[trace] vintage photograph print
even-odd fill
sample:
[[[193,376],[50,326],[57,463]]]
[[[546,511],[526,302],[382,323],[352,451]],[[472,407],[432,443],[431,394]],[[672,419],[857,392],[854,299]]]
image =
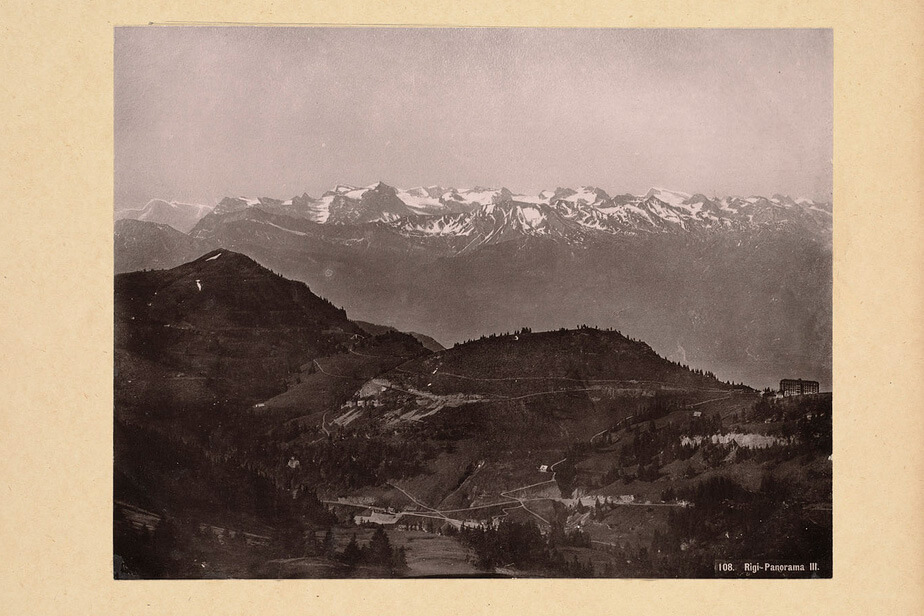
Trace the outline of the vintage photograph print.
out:
[[[832,565],[832,31],[804,29],[759,30],[327,27],[150,27],[115,28],[114,415],[113,561],[115,578],[714,578],[827,578]]]

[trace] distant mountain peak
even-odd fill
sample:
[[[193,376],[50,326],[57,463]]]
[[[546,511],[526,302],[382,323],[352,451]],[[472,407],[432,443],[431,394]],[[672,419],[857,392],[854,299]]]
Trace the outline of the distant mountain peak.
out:
[[[491,200],[495,203],[502,203],[512,201],[514,197],[510,190],[503,186]]]
[[[193,260],[185,265],[192,267],[194,266],[199,270],[203,271],[208,270],[230,270],[242,272],[247,271],[258,271],[270,273],[266,268],[250,257],[244,254],[223,248],[219,248],[205,253],[200,257]]]
[[[162,199],[150,199],[142,208],[123,210],[116,212],[116,219],[131,219],[168,225],[181,232],[186,233],[190,231],[202,217],[213,211],[213,207],[203,204],[185,203],[174,200],[170,201]]]
[[[213,209],[153,199],[145,208],[151,212],[120,216],[168,224],[188,234],[206,214],[225,215],[249,209],[325,224],[340,225],[379,223],[390,225],[402,232],[431,234],[421,229],[440,230],[436,235],[459,234],[464,236],[472,233],[464,215],[484,216],[483,206],[513,204],[554,206],[547,213],[535,209],[511,212],[525,224],[513,226],[529,236],[546,229],[545,223],[535,226],[539,218],[556,218],[566,221],[561,225],[552,224],[574,240],[572,230],[621,234],[731,230],[770,225],[776,227],[800,227],[813,233],[827,233],[831,225],[831,205],[802,198],[795,199],[778,193],[769,198],[761,196],[711,198],[702,193],[691,194],[662,187],[653,187],[643,195],[620,194],[612,196],[598,186],[560,187],[533,195],[514,194],[509,188],[477,185],[471,188],[442,187],[435,185],[401,189],[380,180],[363,188],[339,183],[317,200],[305,193],[285,201],[264,197],[226,197]],[[506,233],[492,236],[510,239],[514,235]],[[456,216],[450,222],[440,219],[446,216]],[[411,217],[406,225],[398,222],[406,217]],[[430,217],[420,221],[415,217]]]
[[[379,181],[374,185],[369,188],[369,190],[379,193],[390,194],[396,194],[396,189],[382,181]]]
[[[645,198],[655,197],[661,201],[670,205],[680,205],[692,196],[683,192],[661,188],[653,187],[646,193]]]

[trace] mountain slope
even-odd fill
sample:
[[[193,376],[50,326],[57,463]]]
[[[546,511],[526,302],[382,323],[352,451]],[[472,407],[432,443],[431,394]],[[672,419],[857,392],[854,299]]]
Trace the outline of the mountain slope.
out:
[[[198,204],[191,204],[174,201],[167,201],[160,199],[151,199],[143,208],[122,210],[116,212],[117,219],[131,219],[168,225],[181,232],[186,233],[192,229],[200,219],[212,210],[210,206]]]
[[[381,376],[404,389],[417,389],[438,395],[475,394],[487,397],[499,396],[500,401],[545,391],[550,393],[605,389],[615,387],[632,390],[698,391],[702,390],[729,391],[731,387],[715,378],[662,358],[643,342],[630,339],[617,332],[584,327],[576,330],[562,330],[534,333],[526,329],[513,334],[491,335],[404,363],[400,368]]]
[[[171,270],[128,273],[115,277],[115,338],[120,367],[135,372],[140,364],[156,370],[141,371],[136,379],[117,378],[117,399],[124,394],[129,408],[134,402],[145,406],[144,391],[160,388],[168,395],[176,384],[181,394],[189,393],[187,403],[198,407],[221,403],[240,404],[284,390],[286,378],[309,359],[334,352],[348,340],[363,335],[362,330],[347,319],[344,312],[313,294],[304,284],[283,279],[243,255],[220,249]]]
[[[303,281],[360,319],[452,342],[525,326],[546,329],[585,323],[619,328],[646,339],[658,351],[698,366],[708,366],[726,378],[762,386],[775,384],[783,373],[797,373],[829,384],[831,371],[831,205],[783,196],[716,197],[655,188],[642,195],[610,195],[596,187],[560,188],[531,198],[503,189],[460,190],[435,186],[400,191],[380,183],[368,187],[338,186],[317,199],[304,195],[286,201],[244,198],[226,199],[190,233],[194,239],[247,254],[288,277]],[[119,247],[120,259],[140,267],[163,266],[132,247]]]
[[[775,194],[769,198],[757,196],[713,198],[654,187],[642,196],[620,195],[612,197],[600,188],[589,186],[542,191],[537,195],[518,195],[505,188],[484,188],[460,189],[435,186],[400,189],[380,183],[360,188],[340,184],[317,199],[306,194],[283,200],[266,197],[226,197],[215,207],[152,199],[143,209],[118,211],[117,218],[130,218],[170,225],[186,233],[209,212],[222,216],[256,207],[267,213],[308,220],[319,224],[346,225],[374,222],[396,223],[406,217],[438,218],[450,215],[468,215],[483,216],[485,207],[513,203],[524,205],[563,207],[563,213],[580,209],[595,220],[590,228],[610,233],[662,232],[739,229],[764,225],[794,226],[829,235],[831,228],[831,204]],[[418,219],[411,227],[423,225],[441,229],[441,233],[468,234],[466,223],[447,225],[434,220],[427,222]],[[534,225],[526,224],[519,229],[528,234]],[[537,217],[536,212],[527,212],[528,220]],[[419,228],[410,228],[411,233],[420,232]]]
[[[168,225],[131,219],[123,219],[115,221],[114,244],[115,273],[121,273],[149,269],[161,269],[170,268],[192,260],[214,248],[214,243],[206,239],[194,238]]]
[[[115,498],[166,515],[188,517],[223,526],[292,524],[292,520],[325,521],[331,516],[312,496],[292,493],[281,448],[291,447],[290,439],[319,440],[324,413],[344,403],[366,380],[428,351],[411,336],[393,331],[374,337],[349,320],[344,312],[313,293],[303,283],[286,280],[243,255],[221,248],[173,269],[120,274],[115,277]]]
[[[671,232],[614,233],[593,230],[592,225],[603,222],[591,207],[562,202],[552,206],[511,202],[478,208],[471,213],[432,217],[409,216],[392,224],[324,225],[269,215],[252,209],[230,215],[205,217],[193,235],[251,255],[289,277],[304,281],[363,321],[386,322],[400,330],[421,332],[443,341],[458,341],[526,326],[545,330],[584,323],[623,329],[645,339],[660,352],[697,366],[709,367],[725,378],[760,386],[773,385],[783,373],[797,373],[828,383],[831,375],[831,275],[830,238],[805,229],[774,225],[691,233],[675,223]],[[535,222],[522,215],[528,210],[546,215]]]
[[[428,336],[414,332],[407,332],[406,334],[411,336],[427,349],[433,352],[441,351],[445,349],[439,342]],[[360,321],[355,321],[356,324],[368,333],[377,336],[390,332],[398,332],[400,331],[392,327],[386,326]]]
[[[784,407],[658,355],[648,344],[613,331],[584,327],[535,333],[525,327],[511,334],[491,335],[430,354],[412,336],[366,324],[349,321],[345,313],[300,284],[283,278],[240,254],[221,248],[173,269],[116,275],[115,552],[131,547],[135,562],[182,560],[187,577],[203,575],[201,564],[240,558],[303,560],[307,552],[327,566],[314,542],[340,518],[346,533],[357,532],[354,515],[367,506],[396,511],[401,524],[469,525],[530,521],[549,533],[578,531],[586,551],[592,540],[610,547],[630,540],[659,558],[662,550],[685,551],[686,533],[669,546],[661,533],[666,523],[681,531],[765,534],[767,513],[788,512],[784,530],[769,526],[781,544],[818,515],[815,504],[830,505],[830,400],[791,401]],[[521,259],[527,269],[506,268],[516,276],[558,267],[571,246],[540,237],[489,245],[470,255],[432,260],[435,268],[475,262],[479,271],[499,257]],[[722,499],[712,508],[698,496],[691,525],[685,501],[695,478],[726,475],[763,490],[769,473],[797,482],[775,510],[756,506],[741,518],[752,497],[737,490],[737,500]],[[309,229],[318,224],[247,210],[231,213],[241,221],[273,221]],[[135,532],[140,515],[159,530]],[[226,575],[256,575],[240,563]],[[707,522],[716,514],[722,519],[721,532]],[[628,550],[613,562],[637,561]],[[153,569],[153,576],[168,577],[173,570]],[[217,547],[237,546],[231,558]],[[629,255],[642,249],[638,244],[623,248]],[[752,308],[733,301],[729,311]],[[747,443],[772,445],[753,452]],[[734,255],[753,271],[747,255]],[[774,243],[759,235],[751,244]],[[729,245],[710,247],[733,255]],[[708,548],[700,556],[712,566]],[[682,272],[667,281],[678,285]],[[601,272],[613,267],[603,259]]]
[[[535,333],[523,330],[517,333],[483,338],[411,360],[366,382],[349,401],[326,414],[325,428],[344,440],[387,439],[410,445],[414,451],[433,449],[437,455],[427,458],[425,467],[401,480],[402,487],[427,502],[448,507],[479,506],[502,500],[499,495],[519,484],[547,483],[548,494],[559,495],[555,481],[536,472],[537,465],[562,459],[573,445],[587,442],[595,435],[634,416],[639,423],[667,399],[678,408],[694,400],[734,396],[734,388],[707,373],[692,370],[659,357],[647,344],[626,338],[617,332],[585,328]],[[478,479],[468,477],[463,468],[479,469]],[[464,493],[455,489],[465,480]]]

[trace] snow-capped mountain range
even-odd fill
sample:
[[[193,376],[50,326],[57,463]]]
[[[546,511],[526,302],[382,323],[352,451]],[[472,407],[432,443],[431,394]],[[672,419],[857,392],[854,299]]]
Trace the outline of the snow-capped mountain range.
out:
[[[285,276],[305,282],[315,292],[348,309],[354,318],[427,334],[445,344],[524,326],[549,329],[583,323],[624,328],[651,342],[656,349],[713,368],[738,381],[764,383],[785,374],[801,374],[824,381],[830,378],[830,329],[832,205],[782,196],[716,197],[655,188],[642,194],[610,194],[596,187],[560,188],[524,196],[503,188],[460,189],[435,186],[400,189],[379,183],[364,187],[339,185],[317,197],[302,195],[287,199],[227,197],[213,208],[157,200],[141,210],[142,221],[120,220],[115,228],[116,271],[172,267],[219,247],[243,253]]]
[[[732,230],[771,225],[780,226],[794,225],[821,233],[831,232],[832,204],[778,195],[717,198],[652,187],[645,195],[624,194],[613,197],[600,188],[589,186],[542,191],[537,195],[514,194],[509,189],[479,187],[460,189],[435,186],[398,189],[381,182],[366,187],[338,185],[317,198],[305,194],[284,200],[262,197],[227,197],[214,207],[153,200],[140,210],[123,211],[121,217],[169,224],[185,232],[190,231],[198,220],[209,214],[219,216],[254,208],[270,213],[328,225],[379,223],[410,237],[453,236],[479,238],[478,244],[493,243],[519,235],[575,238],[589,234],[632,235],[643,233],[678,232],[701,230]]]
[[[178,202],[159,199],[152,199],[141,208],[116,211],[116,220],[131,219],[167,225],[184,233],[189,232],[198,222],[202,218],[213,210],[214,206]]]

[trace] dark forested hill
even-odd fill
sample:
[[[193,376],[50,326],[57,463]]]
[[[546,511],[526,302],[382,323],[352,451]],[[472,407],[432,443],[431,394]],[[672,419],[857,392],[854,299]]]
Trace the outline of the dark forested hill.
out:
[[[558,525],[592,530],[595,543],[611,546],[623,541],[649,549],[664,538],[687,536],[665,509],[683,507],[676,499],[721,468],[748,486],[797,455],[810,455],[822,476],[829,451],[828,412],[760,399],[753,390],[718,380],[711,372],[662,357],[646,343],[615,331],[590,327],[534,332],[529,327],[488,335],[431,353],[415,337],[385,327],[351,321],[343,310],[313,293],[305,284],[288,280],[241,254],[220,248],[173,269],[116,275],[115,284],[115,480],[117,552],[146,575],[200,575],[190,563],[214,559],[215,544],[235,555],[221,557],[237,576],[271,558],[295,558],[309,553],[330,565],[331,554],[306,537],[338,524],[351,525],[363,502],[402,513],[406,525],[505,522],[536,523],[552,537]],[[806,518],[817,515],[819,486],[806,474],[789,474],[805,500]],[[248,532],[264,547],[209,539],[201,526]],[[150,538],[137,524],[159,516],[160,537]],[[590,495],[604,499],[591,516],[575,498]],[[751,496],[738,490],[734,497],[750,504]],[[632,566],[652,571],[643,559]],[[169,533],[183,533],[178,545]],[[653,513],[647,501],[663,506]],[[589,537],[578,537],[587,550]]]
[[[781,373],[797,373],[830,384],[831,346],[831,241],[803,229],[768,225],[737,229],[612,235],[586,230],[580,243],[545,235],[509,235],[508,241],[481,243],[481,235],[403,235],[387,224],[327,225],[251,210],[205,217],[191,235],[249,255],[290,278],[306,282],[321,295],[346,308],[354,318],[430,335],[444,346],[483,335],[528,326],[539,331],[586,324],[620,329],[643,339],[661,354],[682,362],[710,368],[721,377],[761,387],[777,382]]]
[[[173,391],[186,393],[185,404],[200,405],[220,401],[237,406],[284,390],[287,376],[311,358],[331,353],[353,337],[364,336],[363,331],[348,320],[344,311],[311,293],[306,285],[279,277],[243,255],[219,249],[171,270],[126,273],[115,278],[115,337],[118,366],[131,372],[142,362],[150,365],[135,380],[118,379],[117,393],[131,395],[145,382],[163,395]]]

